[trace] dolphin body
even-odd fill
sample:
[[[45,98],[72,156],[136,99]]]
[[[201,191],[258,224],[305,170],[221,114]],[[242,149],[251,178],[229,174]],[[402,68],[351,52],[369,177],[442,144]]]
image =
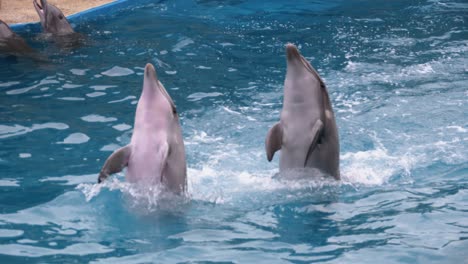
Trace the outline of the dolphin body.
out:
[[[87,39],[81,34],[74,31],[69,22],[60,9],[53,5],[48,4],[47,0],[37,0],[33,0],[34,6],[40,18],[40,20],[44,34],[41,38],[54,41],[61,51],[70,51],[80,47],[87,43]]]
[[[128,167],[126,177],[129,182],[146,184],[147,185],[162,185],[174,193],[181,193],[185,192],[187,183],[186,176],[186,161],[184,144],[179,119],[174,103],[161,82],[158,79],[153,65],[147,64],[145,68],[143,88],[136,110],[133,133],[130,144],[115,151],[106,161],[100,172],[98,179],[99,184],[111,174],[122,171],[124,167]]]
[[[49,33],[55,35],[65,35],[74,33],[73,29],[64,15],[61,10],[53,5],[47,3],[47,0],[40,0],[40,3],[38,3],[38,0],[33,0],[34,6],[40,18],[40,21],[44,32]]]
[[[25,55],[34,53],[33,49],[28,45],[24,39],[12,31],[10,27],[4,22],[0,19],[0,52],[13,55]]]
[[[287,70],[284,86],[284,93],[283,106],[279,121],[268,131],[265,144],[268,161],[271,161],[275,152],[281,149],[280,162],[280,172],[292,169],[309,168],[316,168],[338,180],[340,179],[339,162],[339,138],[333,110],[325,84],[311,64],[302,56],[294,44],[286,44]]]

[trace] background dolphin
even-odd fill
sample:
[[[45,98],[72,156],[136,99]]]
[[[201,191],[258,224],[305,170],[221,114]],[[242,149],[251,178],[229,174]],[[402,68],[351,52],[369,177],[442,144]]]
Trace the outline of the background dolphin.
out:
[[[56,35],[64,35],[74,33],[73,29],[64,15],[61,10],[53,5],[47,3],[47,0],[40,0],[40,5],[37,0],[33,0],[34,6],[40,18],[41,23],[44,33],[50,33]]]
[[[138,103],[135,118],[133,133],[130,144],[114,152],[106,161],[99,175],[98,183],[105,179],[111,174],[121,171],[124,167],[128,167],[127,173],[126,177],[128,181],[152,185],[157,184],[162,184],[170,190],[176,193],[181,193],[185,191],[187,182],[186,177],[186,164],[185,151],[179,119],[174,103],[162,84],[158,79],[153,65],[147,64],[145,68],[143,90]]]
[[[339,162],[339,141],[337,128],[333,111],[327,90],[323,81],[315,70],[299,52],[293,44],[287,44],[286,48],[287,58],[287,72],[284,85],[284,93],[283,106],[279,122],[274,125],[268,132],[265,145],[268,161],[271,161],[275,152],[281,149],[280,164],[280,172],[289,169],[303,168],[308,167],[317,168],[337,179],[340,179]]]
[[[28,45],[24,39],[12,31],[10,27],[4,22],[0,19],[0,52],[3,53],[15,55],[23,55],[30,54],[34,52],[32,48]]]

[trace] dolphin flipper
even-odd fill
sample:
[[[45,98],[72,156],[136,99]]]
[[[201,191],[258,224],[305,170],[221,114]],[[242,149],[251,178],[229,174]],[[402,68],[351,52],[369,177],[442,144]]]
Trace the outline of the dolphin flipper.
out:
[[[323,122],[319,119],[318,119],[313,126],[310,134],[311,136],[311,140],[308,152],[307,153],[306,158],[304,162],[304,167],[305,167],[309,158],[309,157],[316,147],[318,143],[320,138],[322,135],[322,131],[324,126]]]
[[[126,146],[121,148],[117,150],[112,154],[109,157],[106,161],[99,174],[98,181],[98,183],[100,183],[104,180],[110,175],[119,172],[123,170],[123,168],[127,166],[128,162],[131,152],[131,147],[132,146],[128,145]]]
[[[266,139],[265,146],[268,161],[272,161],[275,152],[281,149],[282,144],[283,130],[281,125],[278,121],[268,132]]]
[[[160,177],[160,182],[163,182],[163,177],[164,171],[166,167],[167,162],[167,158],[169,155],[169,144],[166,142],[164,142],[157,151],[156,154],[156,159],[158,163],[160,163],[159,167],[160,169],[159,174],[161,178]]]

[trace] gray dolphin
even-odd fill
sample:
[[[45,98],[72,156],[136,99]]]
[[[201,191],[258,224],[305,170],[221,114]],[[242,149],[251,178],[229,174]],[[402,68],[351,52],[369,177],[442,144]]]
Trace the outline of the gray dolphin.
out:
[[[125,167],[128,167],[126,177],[129,182],[141,183],[150,185],[161,184],[175,193],[180,193],[185,192],[187,183],[186,176],[186,165],[185,150],[179,118],[174,103],[161,82],[158,79],[153,65],[147,64],[145,68],[143,88],[136,110],[133,133],[130,144],[115,151],[106,161],[100,172],[98,179],[99,184],[111,174],[119,172]]]
[[[40,5],[37,0],[33,0],[34,6],[40,18],[41,24],[44,32],[56,35],[65,35],[70,34],[75,32],[64,15],[61,10],[53,5],[47,3],[47,0],[40,0]]]
[[[268,161],[271,161],[275,152],[281,149],[280,164],[280,172],[290,169],[308,168],[316,168],[332,176],[336,179],[340,179],[339,162],[339,138],[333,110],[325,84],[311,64],[302,56],[294,44],[286,44],[287,62],[287,72],[284,85],[284,91],[283,106],[280,117],[280,122],[276,123],[268,132],[265,145]]]
[[[28,45],[24,39],[12,31],[10,27],[4,22],[0,19],[0,52],[4,53],[16,55],[23,55],[30,54],[34,52],[32,48]]]

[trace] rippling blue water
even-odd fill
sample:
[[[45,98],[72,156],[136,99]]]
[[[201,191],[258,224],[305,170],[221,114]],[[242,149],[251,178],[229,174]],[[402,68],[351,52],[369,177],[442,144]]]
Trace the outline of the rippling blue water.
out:
[[[133,1],[118,11],[90,19],[74,18],[75,28],[88,38],[87,45],[72,51],[61,51],[53,44],[36,39],[37,26],[22,28],[22,34],[51,62],[38,62],[23,58],[14,60],[3,58],[0,65],[0,262],[5,263],[39,262],[44,263],[150,263],[208,262],[263,263],[460,263],[467,260],[468,234],[468,4],[464,1],[269,1],[180,1]],[[285,181],[274,177],[279,163],[266,161],[263,143],[267,130],[279,117],[285,68],[284,44],[294,42],[318,70],[328,85],[340,133],[342,182],[323,180]],[[112,150],[129,142],[137,99],[141,91],[143,67],[148,62],[155,64],[161,79],[178,106],[187,149],[189,194],[185,199],[159,193],[157,189],[145,190],[126,184],[122,174],[100,186],[95,185],[98,171]]]

